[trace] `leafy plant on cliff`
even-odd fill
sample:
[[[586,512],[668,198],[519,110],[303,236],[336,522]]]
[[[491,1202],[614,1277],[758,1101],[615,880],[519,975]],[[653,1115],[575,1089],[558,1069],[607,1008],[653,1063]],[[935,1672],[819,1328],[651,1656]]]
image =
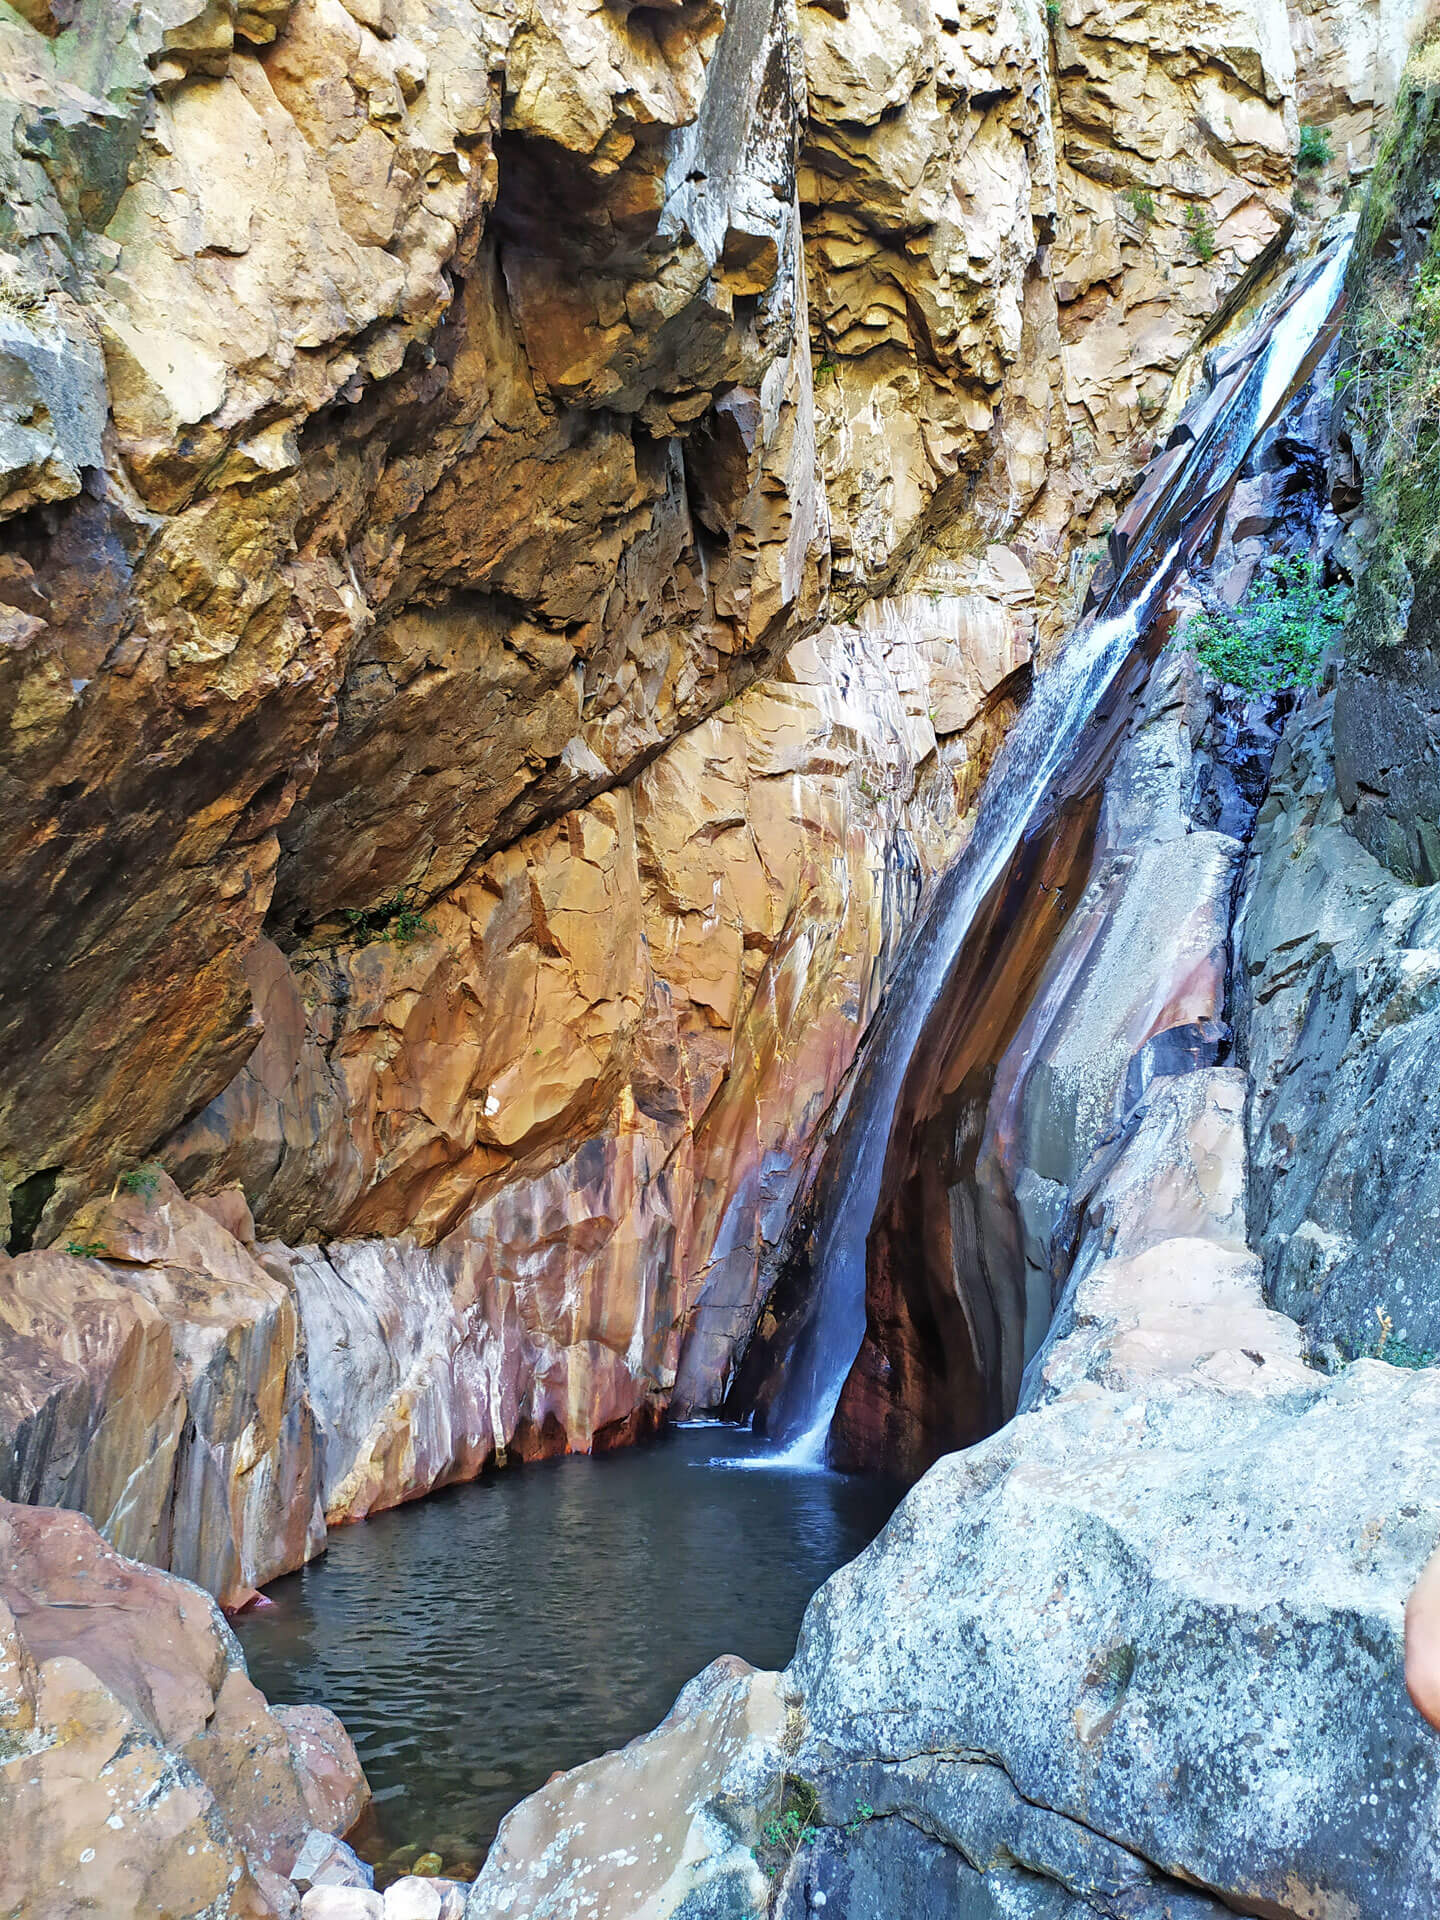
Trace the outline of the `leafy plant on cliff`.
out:
[[[93,1242],[70,1239],[66,1245],[66,1252],[75,1257],[91,1259],[103,1256],[106,1251],[105,1242]]]
[[[1303,171],[1316,171],[1329,164],[1333,156],[1331,136],[1327,129],[1311,125],[1301,127],[1299,143],[1296,156],[1296,166]]]
[[[438,930],[404,894],[397,894],[368,909],[344,909],[343,914],[349,927],[351,940],[358,946],[383,940],[401,947],[424,935],[433,934]]]
[[[1157,216],[1156,202],[1152,193],[1135,187],[1131,187],[1124,190],[1121,197],[1125,201],[1134,217],[1141,225],[1148,226],[1153,223]]]
[[[1237,609],[1210,608],[1190,618],[1182,631],[1181,642],[1200,664],[1222,682],[1250,694],[1314,686],[1318,680],[1325,652],[1337,641],[1344,625],[1348,596],[1346,587],[1323,587],[1319,563],[1311,556],[1298,556],[1292,559],[1272,558],[1255,577]]]
[[[1374,1357],[1396,1367],[1414,1370],[1424,1369],[1435,1365],[1436,1357],[1432,1350],[1418,1348],[1404,1338],[1393,1334],[1393,1321],[1383,1307],[1377,1307],[1376,1315],[1380,1331],[1368,1357]]]
[[[118,1184],[121,1190],[141,1198],[148,1204],[154,1198],[159,1186],[162,1170],[157,1162],[149,1162],[133,1169],[121,1176]]]
[[[1207,215],[1198,205],[1191,203],[1185,209],[1184,221],[1192,245],[1197,256],[1202,263],[1209,263],[1214,257],[1216,249],[1215,230]]]

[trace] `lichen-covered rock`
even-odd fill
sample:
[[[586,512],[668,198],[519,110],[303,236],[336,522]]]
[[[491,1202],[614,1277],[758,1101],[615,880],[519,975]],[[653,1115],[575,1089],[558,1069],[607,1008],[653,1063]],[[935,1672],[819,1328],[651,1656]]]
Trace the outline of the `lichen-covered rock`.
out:
[[[763,1908],[769,1890],[754,1851],[761,1839],[758,1807],[779,1788],[788,1733],[786,1694],[776,1675],[757,1673],[733,1655],[715,1661],[683,1691],[665,1722],[650,1735],[568,1774],[523,1802],[504,1822],[467,1905],[468,1920],[590,1910],[625,1912],[647,1920],[686,1920]],[[554,1845],[560,1827],[585,1835],[579,1848]]]
[[[1440,53],[1432,39],[1410,64],[1356,239],[1344,346],[1348,378],[1335,423],[1331,494],[1346,524],[1336,557],[1356,581],[1334,709],[1334,774],[1351,830],[1364,846],[1404,881],[1432,884],[1440,877],[1440,786],[1434,748],[1440,693],[1435,637],[1436,567],[1429,502],[1439,475],[1433,441],[1435,347],[1440,334],[1425,290],[1434,271],[1430,214],[1440,164]]]

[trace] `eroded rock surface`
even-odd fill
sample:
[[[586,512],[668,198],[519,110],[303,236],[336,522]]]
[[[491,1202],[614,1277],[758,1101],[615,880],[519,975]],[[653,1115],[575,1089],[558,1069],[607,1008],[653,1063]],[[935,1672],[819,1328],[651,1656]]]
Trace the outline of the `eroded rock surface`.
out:
[[[286,1877],[308,1833],[317,1828],[338,1834],[354,1823],[370,1795],[353,1748],[335,1716],[318,1707],[270,1708],[248,1679],[238,1646],[213,1600],[196,1586],[123,1558],[80,1515],[0,1500],[0,1823],[0,1897],[5,1911],[52,1918],[101,1912],[118,1920],[152,1920],[156,1914],[233,1916],[249,1920],[293,1911]]]
[[[1315,1346],[1340,1356],[1376,1351],[1392,1338],[1420,1357],[1440,1346],[1440,1303],[1437,1299],[1437,1122],[1433,1067],[1440,972],[1440,906],[1433,887],[1406,886],[1353,837],[1335,787],[1328,704],[1291,732],[1261,828],[1244,927],[1246,1048],[1255,1084],[1251,1129],[1255,1245],[1263,1252],[1271,1298],[1301,1323]]]

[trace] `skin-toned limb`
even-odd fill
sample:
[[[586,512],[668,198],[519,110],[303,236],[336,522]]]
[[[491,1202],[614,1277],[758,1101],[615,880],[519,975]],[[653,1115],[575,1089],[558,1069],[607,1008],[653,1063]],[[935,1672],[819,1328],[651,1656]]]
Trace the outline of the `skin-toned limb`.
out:
[[[1407,1603],[1405,1621],[1405,1679],[1410,1698],[1420,1713],[1434,1726],[1440,1729],[1440,1547],[1423,1569]]]

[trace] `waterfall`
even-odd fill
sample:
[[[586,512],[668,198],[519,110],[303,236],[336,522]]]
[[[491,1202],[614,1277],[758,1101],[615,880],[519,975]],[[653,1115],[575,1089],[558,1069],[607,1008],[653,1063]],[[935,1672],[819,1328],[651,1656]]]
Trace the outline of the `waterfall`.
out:
[[[822,1467],[832,1417],[866,1329],[866,1245],[877,1205],[897,1098],[922,1029],[951,975],[974,917],[1043,808],[1055,778],[1064,772],[1100,702],[1151,623],[1182,553],[1194,553],[1258,438],[1285,404],[1337,315],[1351,240],[1348,233],[1327,255],[1300,272],[1300,285],[1257,333],[1250,351],[1229,356],[1224,380],[1194,408],[1194,438],[1182,459],[1175,452],[1180,430],[1152,467],[1154,488],[1143,487],[1127,518],[1136,521],[1116,580],[1100,609],[1077,628],[1037,685],[995,760],[966,851],[945,875],[886,995],[837,1143],[838,1166],[815,1237],[816,1301],[773,1405],[769,1425],[786,1444],[770,1466]]]

